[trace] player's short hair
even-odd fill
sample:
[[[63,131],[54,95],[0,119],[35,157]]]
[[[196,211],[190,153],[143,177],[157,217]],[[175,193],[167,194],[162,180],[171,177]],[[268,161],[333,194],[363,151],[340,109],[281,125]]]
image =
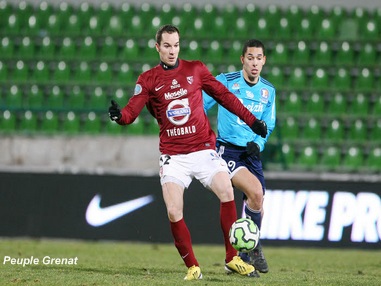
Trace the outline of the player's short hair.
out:
[[[167,24],[160,27],[156,34],[156,41],[160,46],[160,44],[162,40],[162,34],[165,33],[170,33],[168,34],[177,33],[180,37],[180,33],[179,30],[176,26],[168,24]]]
[[[242,56],[244,56],[247,51],[247,50],[249,47],[253,47],[262,48],[264,57],[266,54],[266,52],[264,44],[259,40],[255,39],[251,39],[247,41],[246,41],[243,47],[242,52]]]

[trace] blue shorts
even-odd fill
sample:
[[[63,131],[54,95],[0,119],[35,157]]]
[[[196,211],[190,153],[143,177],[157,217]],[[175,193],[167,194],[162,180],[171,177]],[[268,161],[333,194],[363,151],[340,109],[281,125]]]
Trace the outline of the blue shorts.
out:
[[[237,171],[242,168],[247,168],[260,182],[262,186],[263,194],[265,194],[265,190],[266,188],[261,159],[257,156],[248,156],[246,152],[246,147],[241,147],[229,144],[229,145],[219,142],[217,142],[217,151],[222,158],[226,161],[231,179]]]

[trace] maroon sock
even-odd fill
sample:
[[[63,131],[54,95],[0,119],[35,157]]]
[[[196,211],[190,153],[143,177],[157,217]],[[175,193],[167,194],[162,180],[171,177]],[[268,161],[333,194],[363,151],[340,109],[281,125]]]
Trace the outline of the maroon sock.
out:
[[[229,238],[229,231],[231,226],[237,219],[237,214],[236,205],[234,200],[227,202],[221,202],[220,207],[220,220],[222,231],[223,231],[226,254],[225,262],[230,262],[233,258],[233,257],[237,255],[237,251],[234,249],[230,243]]]
[[[185,264],[188,268],[194,265],[199,266],[199,265],[195,257],[192,246],[191,237],[189,230],[183,218],[180,221],[176,222],[170,222],[171,230],[174,240],[175,245],[177,249]]]

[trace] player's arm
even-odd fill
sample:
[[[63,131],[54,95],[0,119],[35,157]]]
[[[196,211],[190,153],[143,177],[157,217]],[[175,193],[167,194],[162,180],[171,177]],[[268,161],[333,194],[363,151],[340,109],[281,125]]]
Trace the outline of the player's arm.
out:
[[[216,101],[204,91],[202,91],[203,99],[203,103],[205,112],[207,113],[207,111],[213,107],[216,103]]]
[[[148,93],[142,89],[140,84],[137,84],[135,88],[135,93],[130,99],[127,104],[124,108],[120,108],[118,104],[113,100],[111,101],[111,105],[109,108],[109,115],[111,120],[115,120],[119,125],[125,125],[133,123],[140,113],[143,108],[146,104],[148,100]]]
[[[207,94],[203,89],[203,97],[204,109],[207,114],[208,109],[209,110],[217,103],[215,99]],[[217,76],[216,79],[220,81],[224,84],[223,79],[225,78],[223,74],[221,74]],[[225,85],[226,87],[226,84]]]
[[[205,111],[207,111],[213,107],[217,102],[215,98],[211,96],[206,92],[203,89],[203,93],[204,107]],[[227,84],[226,76],[222,73],[215,77],[215,79],[222,83],[226,88]]]

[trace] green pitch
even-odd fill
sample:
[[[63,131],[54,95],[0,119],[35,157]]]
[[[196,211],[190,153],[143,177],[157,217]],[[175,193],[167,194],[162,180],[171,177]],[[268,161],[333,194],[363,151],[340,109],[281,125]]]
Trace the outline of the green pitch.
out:
[[[145,244],[125,242],[94,242],[55,240],[0,239],[0,285],[79,285],[83,286],[110,285],[150,285],[179,285],[196,283],[200,285],[237,285],[241,286],[250,285],[357,285],[381,285],[381,249],[375,250],[353,250],[263,247],[269,264],[270,272],[256,279],[234,275],[225,275],[223,267],[224,250],[222,246],[195,245],[195,249],[204,277],[202,281],[183,281],[186,269],[175,248],[172,244]]]

